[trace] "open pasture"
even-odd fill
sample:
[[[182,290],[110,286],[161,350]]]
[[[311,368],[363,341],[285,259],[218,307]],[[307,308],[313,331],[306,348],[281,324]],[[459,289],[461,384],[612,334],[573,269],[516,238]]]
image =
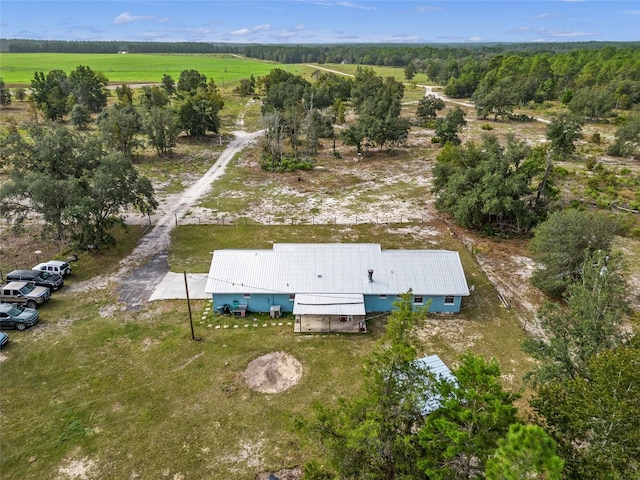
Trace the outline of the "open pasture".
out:
[[[266,75],[274,68],[281,68],[299,75],[312,70],[300,65],[284,65],[227,54],[72,54],[50,53],[35,54],[29,53],[1,53],[0,58],[0,77],[9,87],[28,86],[36,72],[46,73],[52,70],[62,70],[68,74],[80,65],[88,66],[94,71],[103,73],[111,84],[132,83],[159,83],[165,74],[170,75],[176,82],[183,70],[196,70],[210,79],[214,79],[220,88],[228,88],[236,85],[242,79]]]

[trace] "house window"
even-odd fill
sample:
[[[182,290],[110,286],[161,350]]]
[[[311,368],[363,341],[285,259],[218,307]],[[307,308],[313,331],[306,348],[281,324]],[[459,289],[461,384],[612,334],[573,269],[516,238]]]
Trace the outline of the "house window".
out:
[[[423,304],[424,302],[423,296],[421,295],[417,295],[415,296],[414,297],[414,304]]]
[[[387,295],[380,295],[380,297],[378,297],[382,300],[386,300],[387,299]]]
[[[244,294],[244,298],[250,298],[251,296],[250,294],[246,293]]]
[[[444,300],[444,304],[447,305],[452,305],[455,303],[454,300],[454,296],[445,296]]]
[[[294,300],[295,302],[295,294],[290,294],[289,297],[289,301],[293,302]]]

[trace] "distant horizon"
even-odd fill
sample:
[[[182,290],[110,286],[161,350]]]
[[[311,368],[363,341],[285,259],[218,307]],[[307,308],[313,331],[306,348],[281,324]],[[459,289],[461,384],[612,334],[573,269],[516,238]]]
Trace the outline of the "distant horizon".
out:
[[[65,42],[76,43],[90,42],[101,43],[113,43],[117,42],[125,45],[129,43],[155,43],[159,44],[163,43],[170,44],[174,43],[220,45],[235,45],[242,46],[247,45],[252,46],[256,45],[289,47],[302,46],[342,46],[381,45],[404,46],[443,45],[458,45],[466,47],[470,47],[488,45],[562,45],[585,44],[631,44],[635,43],[640,45],[640,40],[631,40],[627,41],[623,40],[616,41],[612,40],[558,41],[539,42],[515,41],[498,41],[476,42],[472,43],[466,42],[417,42],[409,43],[387,42],[338,42],[316,43],[268,43],[234,42],[202,41],[172,41],[150,40],[120,40],[116,39],[94,40],[73,40],[21,38],[10,38],[0,37],[1,41]]]
[[[210,43],[271,45],[392,44],[493,44],[615,42],[640,42],[640,3],[636,0],[510,0],[398,0],[231,0],[213,1],[125,0],[121,1],[73,0],[3,0],[0,15],[0,38],[12,40],[184,43]]]

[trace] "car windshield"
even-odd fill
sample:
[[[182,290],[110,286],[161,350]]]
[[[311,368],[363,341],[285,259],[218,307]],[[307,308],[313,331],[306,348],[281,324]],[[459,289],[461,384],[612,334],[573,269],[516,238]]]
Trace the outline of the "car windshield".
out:
[[[31,284],[27,284],[21,288],[20,291],[23,295],[26,294],[30,293],[35,287]]]
[[[10,316],[17,316],[21,314],[24,310],[24,307],[19,306],[15,305],[17,306],[13,306],[13,308],[7,312]]]
[[[47,272],[42,272],[40,275],[40,276],[42,279],[46,279],[51,275]]]

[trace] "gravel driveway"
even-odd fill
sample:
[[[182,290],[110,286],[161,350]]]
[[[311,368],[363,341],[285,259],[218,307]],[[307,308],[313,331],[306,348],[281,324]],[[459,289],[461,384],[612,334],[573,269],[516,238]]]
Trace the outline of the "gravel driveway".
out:
[[[139,309],[148,301],[169,272],[169,267],[167,259],[171,231],[175,226],[175,218],[178,213],[185,211],[196,204],[201,197],[209,191],[212,183],[223,175],[226,167],[234,156],[262,134],[262,131],[249,133],[239,131],[234,132],[235,138],[222,153],[217,160],[201,178],[181,194],[179,198],[175,201],[167,203],[154,228],[143,237],[136,248],[122,261],[120,270],[116,276],[120,280],[119,293],[120,301],[126,305],[126,309]],[[164,288],[165,295],[176,295],[179,288],[178,283],[173,277],[168,277],[171,288]],[[180,274],[182,285],[182,295],[185,295],[184,280]],[[198,291],[194,289],[194,295],[199,295]]]

